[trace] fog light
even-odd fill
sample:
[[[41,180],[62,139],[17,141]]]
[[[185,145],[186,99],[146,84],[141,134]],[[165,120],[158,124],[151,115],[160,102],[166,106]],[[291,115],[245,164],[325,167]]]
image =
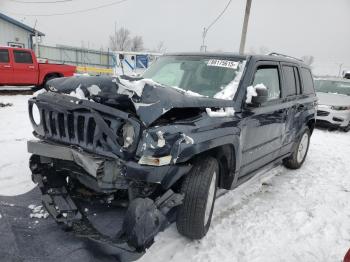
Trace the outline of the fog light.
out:
[[[33,120],[36,125],[40,125],[41,121],[41,116],[40,111],[38,107],[35,103],[33,103],[32,108],[32,114]]]
[[[160,157],[144,156],[141,157],[138,163],[142,165],[160,166],[166,165],[170,164],[172,158],[169,154],[169,156]]]

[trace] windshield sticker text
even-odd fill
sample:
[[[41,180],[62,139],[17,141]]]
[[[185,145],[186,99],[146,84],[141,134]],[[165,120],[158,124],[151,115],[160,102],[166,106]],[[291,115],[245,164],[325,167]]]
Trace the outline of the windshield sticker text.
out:
[[[239,62],[232,61],[226,60],[210,59],[207,64],[207,66],[211,66],[222,67],[236,69],[238,68]]]

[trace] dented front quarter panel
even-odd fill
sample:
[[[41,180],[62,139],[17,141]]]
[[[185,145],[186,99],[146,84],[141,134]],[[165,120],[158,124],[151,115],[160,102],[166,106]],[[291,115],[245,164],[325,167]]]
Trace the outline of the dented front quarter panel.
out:
[[[234,117],[209,117],[206,113],[202,113],[198,119],[189,121],[175,122],[167,125],[151,127],[145,130],[142,135],[137,151],[137,156],[140,157],[144,155],[160,157],[168,155],[172,156],[171,164],[184,163],[200,153],[210,150],[223,145],[232,145],[235,149],[238,145],[239,141],[240,129],[238,125],[239,120]],[[161,133],[164,140],[162,144],[160,141],[159,133]]]

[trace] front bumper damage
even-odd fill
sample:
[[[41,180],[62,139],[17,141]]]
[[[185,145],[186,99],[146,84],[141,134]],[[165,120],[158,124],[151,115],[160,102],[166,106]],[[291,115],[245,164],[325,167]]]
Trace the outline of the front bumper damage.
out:
[[[72,192],[68,184],[69,178],[72,176],[89,189],[98,189],[103,194],[117,189],[128,190],[129,184],[139,181],[145,181],[159,184],[166,188],[168,174],[178,175],[188,171],[189,166],[142,167],[136,163],[131,163],[116,159],[111,159],[90,154],[75,148],[41,141],[28,141],[28,151],[33,154],[30,161],[33,182],[37,183],[42,193],[42,201],[44,206],[57,223],[72,231],[76,236],[92,242],[123,261],[135,260],[143,254],[146,248],[150,247],[156,234],[164,229],[172,222],[175,212],[173,212],[178,205],[182,204],[183,195],[175,193],[170,189],[163,190],[163,194],[153,199],[147,197],[143,198],[137,197],[129,200],[129,205],[122,214],[123,225],[118,232],[111,232],[107,234],[100,232],[87,216],[82,201]],[[64,161],[78,167],[86,173],[71,169],[68,177],[64,171],[56,169],[58,161]]]

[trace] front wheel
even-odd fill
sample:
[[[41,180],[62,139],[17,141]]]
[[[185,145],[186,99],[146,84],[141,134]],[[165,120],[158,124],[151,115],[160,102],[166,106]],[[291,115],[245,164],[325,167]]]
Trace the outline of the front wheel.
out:
[[[291,155],[287,158],[283,160],[283,164],[288,168],[292,169],[296,169],[300,168],[303,163],[304,163],[306,156],[308,152],[311,134],[309,128],[306,128],[300,137],[297,143],[295,144],[294,149]]]
[[[195,162],[193,167],[189,173],[185,178],[180,191],[184,194],[184,201],[177,213],[177,220],[176,222],[178,231],[183,235],[191,239],[199,239],[205,236],[210,226],[216,194],[218,177],[219,177],[219,168],[217,160],[211,157],[206,158]]]

